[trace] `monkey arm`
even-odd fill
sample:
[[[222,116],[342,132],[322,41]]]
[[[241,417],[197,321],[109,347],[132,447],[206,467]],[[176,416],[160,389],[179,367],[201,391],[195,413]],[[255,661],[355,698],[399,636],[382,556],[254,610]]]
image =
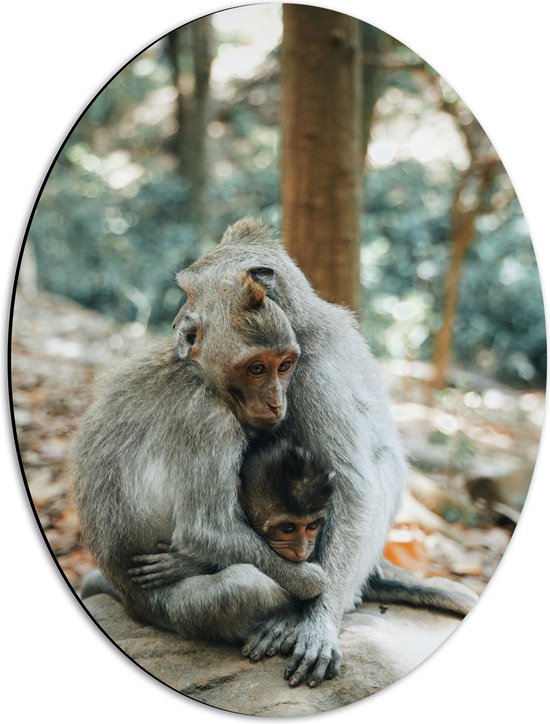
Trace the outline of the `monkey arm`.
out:
[[[284,655],[292,654],[283,675],[289,682],[290,686],[295,687],[307,679],[308,685],[313,688],[326,679],[332,679],[339,672],[342,658],[338,641],[340,616],[330,609],[331,602],[337,601],[338,608],[341,595],[334,587],[334,582],[329,580],[328,585],[333,584],[332,596],[328,597],[322,594],[316,599],[304,602],[302,615],[298,617],[294,612],[272,616],[249,637],[242,649],[242,654],[254,660],[280,653]]]
[[[161,549],[159,544],[159,552],[152,554],[142,554],[131,557],[132,566],[126,571],[133,584],[143,590],[150,590],[182,580],[200,571],[204,573],[213,572],[220,569],[209,569],[207,565],[199,563],[196,556],[191,556],[184,551],[178,550]],[[269,576],[297,599],[304,600],[318,596],[327,579],[318,564],[304,568],[301,563],[291,563],[290,575],[285,578],[284,571],[281,576],[276,574]],[[281,580],[285,581],[284,586]]]
[[[152,588],[187,577],[190,565],[212,571],[212,561],[216,562],[215,570],[221,570],[235,564],[246,563],[253,565],[276,582],[296,599],[305,600],[313,598],[321,593],[326,583],[326,575],[319,564],[306,562],[296,563],[287,560],[276,554],[266,543],[238,514],[231,519],[232,525],[226,524],[223,529],[212,530],[203,525],[196,526],[182,534],[180,530],[175,532],[172,546],[170,550],[154,554],[135,556],[132,561],[136,564],[128,571],[134,583],[143,587]]]
[[[291,614],[279,614],[270,618],[249,637],[242,649],[243,655],[255,660],[278,653],[291,656],[284,671],[284,676],[289,682],[290,686],[294,687],[307,680],[309,687],[315,687],[325,679],[332,679],[339,671],[342,658],[338,641],[340,624],[344,608],[345,595],[342,590],[346,585],[346,580],[353,578],[353,566],[357,564],[355,558],[348,547],[342,552],[342,546],[334,542],[325,547],[323,564],[327,569],[327,586],[318,598],[304,602],[302,614],[299,618]],[[346,569],[341,563],[336,571],[332,563],[346,560],[350,568]]]

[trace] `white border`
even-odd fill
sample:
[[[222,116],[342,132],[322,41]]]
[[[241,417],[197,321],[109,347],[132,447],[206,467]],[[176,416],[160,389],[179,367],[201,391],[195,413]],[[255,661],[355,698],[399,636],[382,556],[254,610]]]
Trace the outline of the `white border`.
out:
[[[182,698],[137,670],[102,637],[73,599],[51,560],[34,522],[16,464],[7,412],[1,416],[6,499],[2,507],[2,610],[3,708],[10,719],[25,720],[33,715],[45,723],[114,721],[149,722],[172,716],[217,722],[224,714]],[[42,3],[20,0],[5,13],[2,53],[2,196],[4,242],[1,248],[2,306],[6,320],[14,269],[21,239],[39,186],[60,143],[89,100],[125,61],[171,28],[204,13],[227,8],[228,3],[197,0],[191,5],[165,0],[143,3],[127,0],[96,0],[91,6],[60,0]],[[546,430],[534,481],[518,530],[501,566],[476,609],[447,644],[413,674],[365,702],[324,715],[327,720],[362,718],[427,724],[495,721],[504,724],[522,719],[541,721],[546,704],[548,631],[545,613],[550,597],[548,527],[550,500],[548,484],[548,434]],[[445,3],[440,0],[380,0],[366,4],[349,0],[327,3],[316,3],[351,14],[381,27],[414,49],[451,83],[484,125],[511,175],[529,223],[548,302],[550,252],[547,236],[549,170],[547,67],[547,15],[545,5],[535,0]]]

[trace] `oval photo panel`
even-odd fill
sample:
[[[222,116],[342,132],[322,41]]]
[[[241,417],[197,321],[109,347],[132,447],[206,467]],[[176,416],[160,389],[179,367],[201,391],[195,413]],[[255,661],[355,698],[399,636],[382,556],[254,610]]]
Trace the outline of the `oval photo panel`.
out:
[[[190,698],[230,711],[254,715],[293,716],[329,710],[368,697],[411,671],[451,634],[482,593],[508,545],[528,491],[543,421],[546,368],[545,320],[537,266],[524,216],[504,166],[474,115],[438,73],[397,39],[349,16],[311,6],[268,4],[226,10],[182,26],[151,45],[122,69],[95,98],[68,136],[45,182],[27,231],[14,294],[11,346],[12,395],[16,436],[25,481],[46,542],[83,606],[112,641],[149,674]]]

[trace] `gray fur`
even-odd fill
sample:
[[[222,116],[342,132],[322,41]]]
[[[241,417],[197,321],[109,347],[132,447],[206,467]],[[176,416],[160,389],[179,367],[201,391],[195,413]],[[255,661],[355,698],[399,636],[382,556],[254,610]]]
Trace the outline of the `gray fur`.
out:
[[[100,568],[122,594],[129,610],[144,619],[187,635],[220,636],[227,640],[248,638],[242,652],[254,659],[277,652],[292,653],[285,675],[294,686],[307,678],[311,687],[336,674],[340,665],[338,632],[344,610],[352,609],[376,570],[404,483],[406,465],[379,370],[359,332],[354,317],[344,309],[321,300],[269,230],[255,219],[242,219],[226,231],[220,245],[177,276],[199,313],[204,329],[202,348],[203,370],[190,360],[189,330],[198,320],[178,314],[174,342],[166,343],[117,374],[81,427],[74,449],[76,494],[84,528]],[[236,480],[247,438],[227,404],[223,383],[230,366],[257,311],[239,317],[238,333],[232,322],[235,278],[250,269],[271,269],[262,325],[256,325],[254,334],[284,336],[290,328],[302,353],[288,391],[286,416],[276,429],[276,435],[315,452],[325,469],[334,471],[333,492],[317,555],[325,575],[314,563],[293,564],[279,557],[246,525],[237,503]],[[170,541],[181,560],[181,580],[152,590],[137,586],[128,572],[134,556],[155,554],[158,541]],[[237,595],[240,623],[223,614],[229,592]],[[299,617],[286,592],[303,601]]]
[[[250,345],[240,328],[243,316],[250,317],[250,339],[269,329],[276,347],[283,339],[297,349],[292,331],[282,311],[266,297],[261,309],[249,309],[239,270],[226,272],[222,282],[202,295],[197,291],[197,308],[209,317],[205,322],[200,365],[189,356],[189,346],[182,341],[182,330],[177,326],[174,341],[164,342],[127,363],[106,382],[101,395],[83,421],[74,441],[72,454],[76,500],[85,536],[101,571],[120,594],[129,612],[139,619],[171,629],[187,636],[202,635],[236,641],[271,612],[293,608],[289,598],[306,599],[319,594],[326,577],[317,563],[296,566],[280,557],[245,523],[237,500],[237,476],[247,439],[229,406],[223,376],[231,367],[233,359]],[[154,591],[137,585],[129,573],[135,555],[156,553],[158,541],[169,541],[181,557],[182,579]],[[235,617],[223,616],[230,600],[236,602]],[[184,313],[179,323],[186,325]],[[250,564],[236,569],[235,564]]]
[[[383,560],[377,567],[363,587],[361,599],[375,602],[393,604],[407,604],[417,607],[431,608],[450,612],[462,617],[468,613],[477,600],[477,596],[464,586],[459,590],[449,591],[431,582],[425,582],[413,573],[393,565],[389,561]]]

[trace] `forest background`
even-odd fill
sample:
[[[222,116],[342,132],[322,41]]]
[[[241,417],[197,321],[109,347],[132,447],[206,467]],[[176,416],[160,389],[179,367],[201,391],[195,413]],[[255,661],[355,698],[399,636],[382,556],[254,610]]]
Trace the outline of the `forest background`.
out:
[[[281,79],[281,6],[277,3],[232,9],[197,21],[166,36],[125,67],[95,99],[66,142],[46,185],[31,225],[26,256],[34,253],[39,289],[63,295],[120,321],[167,334],[183,299],[174,281],[175,273],[215,245],[228,225],[243,215],[258,215],[277,229],[283,227],[283,207],[287,245],[321,294],[360,313],[364,334],[377,357],[435,362],[439,388],[446,380],[451,353],[460,367],[518,388],[545,387],[546,341],[543,304],[535,258],[526,222],[504,166],[475,117],[444,79],[420,57],[393,38],[362,22],[359,29],[359,94],[350,101],[360,106],[360,137],[354,148],[358,159],[365,158],[359,192],[359,257],[342,246],[342,221],[331,207],[331,197],[354,194],[342,171],[333,177],[333,194],[314,198],[315,189],[290,188],[293,169],[281,174],[282,132],[291,160],[306,142],[304,130],[287,127],[281,104],[283,93],[295,94],[287,100],[287,116],[299,105],[310,106],[334,76],[333,65],[349,65],[349,58],[336,53],[329,64],[314,63],[314,72],[300,78],[304,61],[289,50],[286,78],[297,78],[297,89]],[[319,160],[336,155],[335,144],[350,144],[347,125],[342,140],[333,133],[331,149],[322,146],[323,129],[337,109],[318,106],[297,119],[316,139],[301,160],[300,174],[310,181],[324,171]],[[301,194],[299,214],[312,205],[327,232],[299,239],[297,224],[292,222],[290,200]],[[297,21],[311,24],[315,38],[329,15],[301,11]],[[340,257],[349,271],[342,281],[330,273]],[[337,103],[338,86],[327,92],[326,105]],[[297,48],[307,41],[302,27],[297,28]],[[353,204],[341,216],[357,215]],[[314,255],[324,274],[310,260]]]

